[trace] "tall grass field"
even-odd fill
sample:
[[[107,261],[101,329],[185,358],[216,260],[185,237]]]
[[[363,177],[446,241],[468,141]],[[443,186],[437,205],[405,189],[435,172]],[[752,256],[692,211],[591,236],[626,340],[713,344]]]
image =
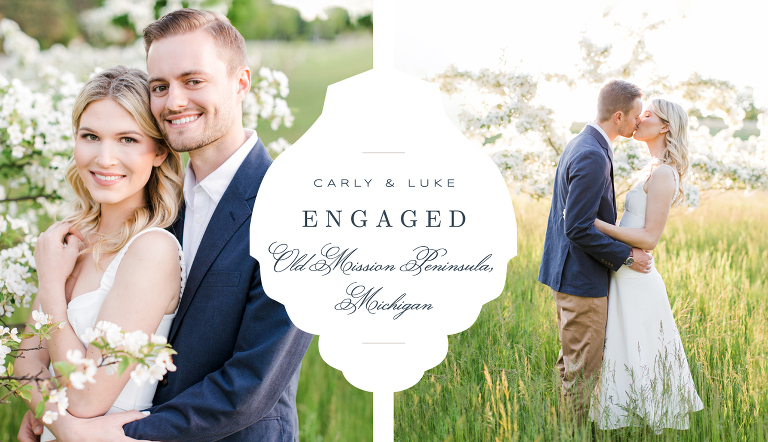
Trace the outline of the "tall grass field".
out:
[[[475,324],[464,332],[449,337],[449,353],[443,362],[427,372],[418,385],[395,395],[395,441],[405,441],[520,441],[621,441],[760,442],[768,440],[768,193],[759,192],[747,197],[736,191],[710,195],[695,212],[673,211],[659,246],[652,253],[664,281],[696,386],[705,408],[692,414],[688,431],[666,430],[658,435],[647,426],[605,431],[570,423],[558,402],[556,360],[559,348],[555,306],[550,290],[537,281],[550,201],[514,200],[518,229],[518,256],[509,261],[507,283],[499,298],[485,305]]]

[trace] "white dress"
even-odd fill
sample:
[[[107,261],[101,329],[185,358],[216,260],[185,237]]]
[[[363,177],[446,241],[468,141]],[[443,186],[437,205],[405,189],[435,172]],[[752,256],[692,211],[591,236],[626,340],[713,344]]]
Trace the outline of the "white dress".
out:
[[[135,235],[116,255],[105,271],[97,290],[80,295],[70,301],[67,310],[68,321],[86,349],[87,345],[81,338],[87,328],[94,327],[103,302],[112,286],[120,263],[128,248],[137,237],[147,232],[154,231],[159,231],[170,236],[178,246],[181,271],[180,291],[179,296],[183,293],[186,277],[182,248],[173,234],[163,229],[154,227],[146,229]],[[146,382],[140,386],[130,379],[106,414],[129,410],[143,410],[151,407],[157,384]],[[168,337],[172,322],[178,310],[178,305],[173,314],[164,315],[154,335]],[[43,442],[50,441],[56,439],[46,427],[40,441]]]
[[[640,273],[623,266],[611,278],[609,294],[606,335],[601,382],[591,405],[590,418],[602,429],[649,425],[658,434],[664,428],[689,429],[689,412],[701,410],[703,405],[696,391],[678,330],[673,317],[664,282],[654,266],[649,274]],[[620,223],[620,227],[639,228],[644,227],[647,195],[643,187],[646,181],[642,181],[626,195],[625,210]]]

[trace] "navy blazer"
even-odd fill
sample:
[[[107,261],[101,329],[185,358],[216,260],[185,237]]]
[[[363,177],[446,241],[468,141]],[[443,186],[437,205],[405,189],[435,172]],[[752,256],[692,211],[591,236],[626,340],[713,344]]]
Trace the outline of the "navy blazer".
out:
[[[557,168],[552,201],[538,280],[558,292],[585,297],[606,297],[610,280],[610,270],[617,271],[629,255],[630,247],[601,233],[594,225],[595,218],[614,224],[617,216],[613,174],[612,151],[605,138],[597,129],[588,125],[565,148]]]
[[[125,435],[137,439],[163,441],[261,441],[298,442],[298,420],[295,401],[301,361],[313,337],[292,325],[283,305],[269,298],[262,288],[259,263],[250,255],[249,226],[256,194],[272,159],[259,139],[242,164],[219,202],[202,239],[190,272],[168,340],[179,354],[174,356],[175,372],[169,372],[156,391],[150,416],[125,425]],[[184,213],[182,209],[180,219],[171,227],[180,242],[183,237]]]

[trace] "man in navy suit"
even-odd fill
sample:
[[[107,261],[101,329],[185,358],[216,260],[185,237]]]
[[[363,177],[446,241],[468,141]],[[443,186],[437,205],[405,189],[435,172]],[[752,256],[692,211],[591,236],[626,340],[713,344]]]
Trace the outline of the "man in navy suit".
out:
[[[178,354],[173,358],[177,369],[159,383],[150,416],[144,417],[138,410],[82,420],[67,415],[59,419],[56,432],[61,441],[128,441],[132,438],[162,441],[298,441],[298,420],[295,401],[301,361],[313,337],[293,326],[283,305],[267,297],[262,287],[258,262],[250,256],[249,227],[255,196],[272,160],[254,131],[242,128],[242,103],[250,88],[251,73],[247,66],[244,39],[223,15],[205,11],[179,10],[165,16],[146,28],[144,36],[150,85],[152,111],[166,140],[173,149],[190,155],[184,186],[185,209],[172,229],[183,246],[188,280],[168,339]],[[33,440],[34,419],[26,416],[19,434],[20,441]]]
[[[570,401],[578,418],[585,419],[589,404],[589,392],[598,380],[601,372],[607,314],[607,297],[611,271],[616,271],[624,264],[639,272],[650,272],[650,256],[641,249],[632,248],[605,235],[594,227],[594,220],[598,218],[606,222],[615,223],[617,215],[614,185],[612,141],[619,135],[629,138],[634,134],[642,108],[642,92],[636,85],[620,80],[611,80],[601,88],[598,100],[598,115],[596,121],[589,123],[566,147],[558,164],[539,277],[539,281],[551,288],[557,307],[557,317],[561,348],[556,365],[561,375],[561,397]]]

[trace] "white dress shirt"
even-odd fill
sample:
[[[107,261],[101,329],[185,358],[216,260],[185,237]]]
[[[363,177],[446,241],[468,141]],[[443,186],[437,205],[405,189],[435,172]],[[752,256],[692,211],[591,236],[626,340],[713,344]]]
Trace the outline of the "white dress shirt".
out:
[[[183,237],[183,249],[186,266],[186,272],[188,276],[201,241],[213,214],[218,204],[240,166],[255,145],[258,139],[256,132],[245,128],[245,133],[248,138],[245,143],[220,166],[199,183],[193,169],[191,160],[187,165],[183,188],[184,200],[186,204]]]
[[[593,122],[588,122],[587,125],[591,126],[600,132],[604,137],[608,144],[612,151],[612,145],[610,140],[607,135],[604,131],[597,123]]]

